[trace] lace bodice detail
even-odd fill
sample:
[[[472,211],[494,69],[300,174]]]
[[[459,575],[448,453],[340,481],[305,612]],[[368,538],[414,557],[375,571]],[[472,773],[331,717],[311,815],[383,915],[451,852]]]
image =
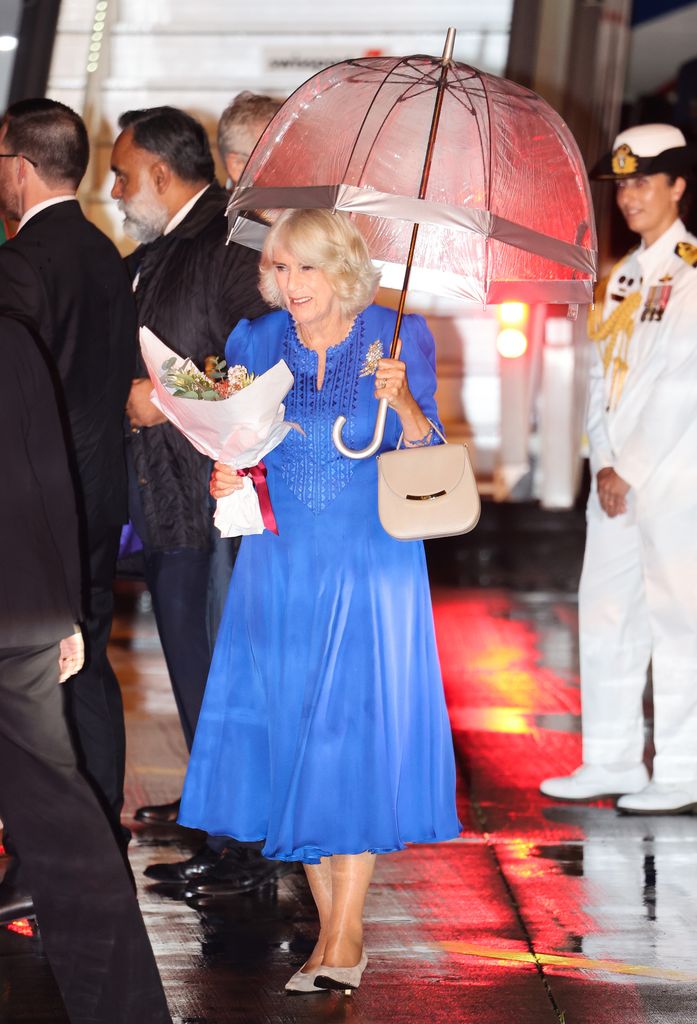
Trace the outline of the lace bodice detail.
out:
[[[349,483],[355,468],[355,461],[342,456],[334,446],[331,435],[335,418],[342,413],[348,418],[343,437],[350,444],[357,403],[360,371],[366,355],[364,319],[359,315],[343,342],[327,350],[325,370],[322,388],[317,388],[318,354],[303,345],[298,337],[294,322],[290,320],[283,342],[283,357],[294,375],[295,382],[286,399],[286,419],[298,423],[304,432],[291,431],[284,440],[281,473],[286,484],[293,494],[315,514],[321,513]]]

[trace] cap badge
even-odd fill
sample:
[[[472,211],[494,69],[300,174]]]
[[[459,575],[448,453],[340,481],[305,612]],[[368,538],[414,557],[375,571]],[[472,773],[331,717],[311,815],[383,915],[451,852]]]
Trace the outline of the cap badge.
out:
[[[629,145],[625,143],[612,152],[612,169],[614,174],[621,175],[626,175],[635,173],[638,168],[638,159],[632,151]]]

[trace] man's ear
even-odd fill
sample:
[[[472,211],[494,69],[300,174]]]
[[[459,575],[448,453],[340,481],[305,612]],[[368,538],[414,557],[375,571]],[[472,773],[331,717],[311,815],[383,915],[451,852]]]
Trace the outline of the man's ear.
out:
[[[161,195],[166,192],[171,182],[172,176],[171,168],[163,161],[157,161],[151,167],[150,171],[153,184],[157,192]]]
[[[20,186],[25,183],[32,172],[35,173],[35,169],[26,159],[20,158],[16,160],[16,164],[15,173],[17,182]]]
[[[228,153],[225,157],[225,167],[229,178],[234,185],[236,185],[247,162],[247,158],[235,153]]]
[[[679,203],[685,192],[687,186],[687,182],[685,178],[681,176],[678,176],[672,186],[671,193],[673,200],[677,203]]]

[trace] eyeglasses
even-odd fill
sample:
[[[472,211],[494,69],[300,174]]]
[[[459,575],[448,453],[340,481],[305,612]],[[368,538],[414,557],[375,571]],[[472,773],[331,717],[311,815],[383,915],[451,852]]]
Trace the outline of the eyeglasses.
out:
[[[28,162],[34,167],[38,167],[38,163],[22,153],[0,153],[0,158],[15,158],[15,157],[24,159]]]

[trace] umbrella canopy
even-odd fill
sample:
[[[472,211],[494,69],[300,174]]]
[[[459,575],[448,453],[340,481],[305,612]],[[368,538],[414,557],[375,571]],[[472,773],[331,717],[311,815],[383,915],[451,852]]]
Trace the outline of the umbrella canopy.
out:
[[[251,210],[273,211],[288,208],[327,208],[350,213],[366,239],[373,260],[383,267],[382,285],[401,288],[408,260],[413,224],[420,224],[410,267],[412,288],[487,303],[507,300],[590,303],[596,267],[596,239],[588,182],[576,143],[562,119],[544,100],[526,88],[458,62],[419,55],[404,57],[372,57],[341,62],[312,77],[287,100],[262,135],[232,196],[228,207],[232,240],[260,246],[259,228],[239,214]],[[436,98],[440,104],[435,135],[432,131]]]

